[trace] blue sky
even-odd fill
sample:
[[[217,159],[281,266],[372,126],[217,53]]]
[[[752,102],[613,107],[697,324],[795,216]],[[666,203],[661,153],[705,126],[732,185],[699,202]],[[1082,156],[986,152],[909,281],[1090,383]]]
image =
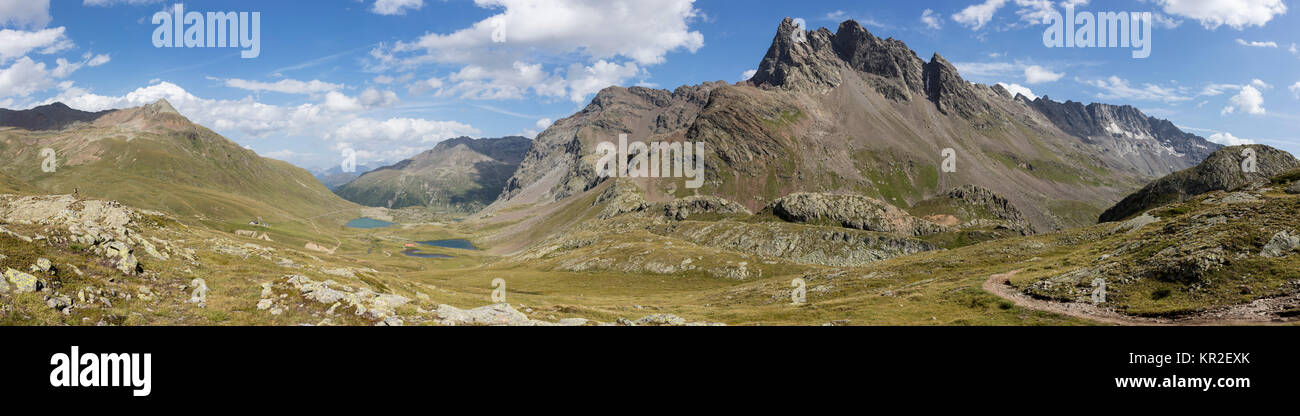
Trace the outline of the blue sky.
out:
[[[1300,23],[1286,0],[960,0],[946,1],[522,0],[450,0],[186,1],[186,12],[260,12],[260,56],[243,60],[239,48],[154,48],[152,15],[176,4],[157,0],[0,0],[0,108],[26,108],[59,100],[85,110],[127,107],[165,98],[192,119],[264,155],[312,168],[338,165],[343,149],[356,150],[359,164],[390,164],[455,136],[535,135],[552,121],[579,111],[600,88],[613,85],[666,88],[717,80],[736,82],[758,65],[783,17],[801,18],[809,28],[836,27],[841,20],[856,19],[878,36],[901,39],[926,60],[936,51],[955,64],[968,81],[1006,84],[1015,90],[1060,100],[1130,104],[1200,135],[1225,143],[1251,141],[1300,153]],[[1153,12],[1151,57],[1135,60],[1127,48],[1046,48],[1042,42],[1045,12],[1062,10],[1070,2],[1081,12]]]

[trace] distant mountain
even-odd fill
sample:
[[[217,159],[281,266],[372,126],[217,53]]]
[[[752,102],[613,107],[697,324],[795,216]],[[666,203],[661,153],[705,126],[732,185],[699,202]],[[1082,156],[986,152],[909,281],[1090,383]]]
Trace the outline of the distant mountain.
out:
[[[334,190],[354,180],[362,174],[375,169],[375,167],[367,165],[357,165],[354,172],[344,172],[341,166],[334,166],[328,169],[317,169],[311,173],[328,188]]]
[[[1126,197],[1099,217],[1099,222],[1119,221],[1163,205],[1181,202],[1195,196],[1214,191],[1233,191],[1251,182],[1266,181],[1275,176],[1300,168],[1300,162],[1289,153],[1266,145],[1243,145],[1223,148],[1215,152],[1197,166],[1168,175],[1152,182],[1138,191]],[[1253,172],[1246,172],[1243,168],[1244,154],[1246,148],[1254,152],[1255,164]]]
[[[116,200],[138,207],[164,211],[184,216],[243,221],[259,217],[269,221],[307,218],[358,207],[334,195],[306,171],[285,162],[264,158],[202,126],[193,123],[179,113],[165,99],[145,106],[97,113],[58,110],[50,114],[76,115],[99,114],[93,121],[67,124],[64,130],[54,133],[15,128],[0,128],[0,171],[27,184],[44,194],[78,194],[85,197]],[[47,156],[40,154],[43,148],[54,149],[56,163],[54,172],[45,172],[41,167]],[[61,103],[48,108],[67,109]]]
[[[93,112],[87,112],[73,109],[62,103],[54,103],[48,105],[36,107],[28,110],[18,110],[0,109],[0,127],[13,127],[26,130],[59,130],[78,122],[92,122],[109,111]]]
[[[1061,103],[1053,101],[1046,96],[1031,101],[1019,94],[1016,98],[1036,109],[1063,131],[1109,152],[1114,152],[1117,157],[1126,161],[1141,172],[1151,176],[1199,163],[1222,146],[1208,141],[1196,135],[1181,131],[1169,121],[1147,116],[1132,106],[1119,106],[1095,103],[1087,105],[1071,101]]]
[[[476,139],[461,137],[439,143],[432,149],[393,165],[375,169],[336,189],[336,193],[346,199],[363,205],[393,208],[420,206],[462,212],[477,211],[496,199],[532,144],[532,140],[522,137],[510,137],[491,139]]]
[[[1093,223],[1100,212],[1152,179],[1194,165],[1219,146],[1127,106],[1060,104],[1044,98],[1037,101],[1014,97],[1004,87],[967,83],[954,66],[938,54],[924,61],[899,40],[877,38],[853,20],[842,23],[837,30],[800,31],[789,18],[783,21],[752,79],[735,85],[714,82],[668,90],[611,87],[601,91],[581,112],[556,122],[541,134],[498,200],[484,214],[529,207],[534,212],[547,212],[543,206],[584,195],[606,181],[595,173],[596,145],[627,133],[631,141],[703,142],[707,148],[705,183],[699,190],[687,189],[680,177],[636,181],[653,201],[697,194],[712,195],[735,201],[755,212],[780,197],[801,191],[866,195],[905,210],[962,186],[973,185],[1017,208],[1028,226],[1041,232]],[[945,149],[953,149],[956,172],[941,172]]]

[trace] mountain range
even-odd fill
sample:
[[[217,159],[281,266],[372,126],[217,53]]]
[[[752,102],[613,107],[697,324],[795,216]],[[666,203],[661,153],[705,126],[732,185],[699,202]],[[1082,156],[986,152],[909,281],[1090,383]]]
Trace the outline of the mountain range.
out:
[[[596,144],[627,134],[632,141],[703,142],[707,148],[705,186],[689,191],[679,179],[657,178],[636,181],[652,202],[691,195],[711,195],[734,201],[754,212],[792,192],[820,192],[865,195],[906,210],[962,186],[973,185],[1006,199],[1038,230],[1047,231],[1095,223],[1102,211],[1149,180],[1195,165],[1220,146],[1128,106],[1058,102],[1010,95],[1005,88],[963,81],[956,68],[937,53],[926,62],[899,40],[877,38],[855,21],[844,21],[837,30],[802,31],[788,18],[779,25],[771,45],[752,79],[734,85],[718,81],[669,90],[615,87],[603,89],[582,111],[556,122],[538,136],[521,165],[487,213],[530,206],[536,212],[594,190],[604,181],[594,170]],[[953,149],[956,172],[941,172],[945,149]]]
[[[1285,152],[1262,145],[1223,147],[1128,106],[1012,96],[1004,87],[969,83],[938,53],[924,60],[899,40],[877,38],[855,21],[807,32],[785,19],[751,79],[737,83],[711,82],[672,89],[608,87],[583,108],[533,138],[452,138],[401,162],[353,176],[337,168],[313,173],[257,154],[185,118],[166,102],[89,114],[57,104],[0,114],[0,267],[0,312],[0,323],[85,324],[262,324],[681,325],[717,322],[752,324],[1156,324],[1294,321],[1300,310],[1300,215],[1300,162]],[[603,177],[596,170],[601,142],[616,142],[622,134],[632,141],[704,144],[704,182],[696,189],[685,178]],[[510,279],[509,304],[486,294],[501,276]],[[1107,304],[1089,301],[1098,278],[1114,292]],[[792,302],[802,281],[806,303]]]

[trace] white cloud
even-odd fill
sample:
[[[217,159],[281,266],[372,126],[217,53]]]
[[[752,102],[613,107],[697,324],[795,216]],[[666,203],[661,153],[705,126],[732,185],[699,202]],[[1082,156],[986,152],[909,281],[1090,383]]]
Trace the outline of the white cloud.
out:
[[[1145,83],[1140,86],[1132,86],[1127,80],[1114,76],[1103,80],[1083,81],[1083,83],[1103,90],[1095,96],[1101,99],[1121,102],[1130,101],[1149,101],[1178,102],[1191,100],[1192,97],[1187,96],[1185,89],[1176,87],[1163,87],[1155,84]]]
[[[62,102],[71,107],[86,111],[99,111],[140,106],[165,99],[184,115],[194,121],[220,132],[239,132],[252,136],[261,137],[274,133],[286,136],[313,130],[341,119],[341,115],[328,113],[320,105],[306,104],[294,107],[269,105],[257,102],[250,98],[238,100],[215,100],[201,98],[170,82],[160,82],[134,90],[122,96],[108,96],[98,95],[78,87],[68,86],[58,96],[48,99],[43,103]]]
[[[100,54],[92,57],[86,64],[91,67],[95,67],[103,65],[111,61],[111,57],[107,54]]]
[[[1154,21],[1157,25],[1166,29],[1174,29],[1180,26],[1183,22],[1183,20],[1177,19],[1169,16],[1162,13],[1153,13],[1153,17]]]
[[[925,9],[921,15],[920,19],[928,28],[937,30],[942,28],[942,16],[933,12],[933,10],[929,9]]]
[[[638,0],[476,0],[475,5],[499,11],[465,28],[448,33],[430,33],[415,40],[377,48],[371,52],[367,68],[378,73],[391,70],[406,71],[425,65],[459,66],[443,79],[449,84],[438,88],[438,94],[475,99],[518,99],[528,94],[582,101],[588,95],[610,85],[625,83],[645,74],[641,67],[665,62],[668,53],[681,50],[695,52],[704,45],[703,34],[690,29],[689,24],[701,15],[690,0],[668,0],[653,2]]]
[[[1025,68],[1024,73],[1027,83],[1034,84],[1057,81],[1065,75],[1064,73],[1056,73],[1037,65],[1033,65]]]
[[[430,144],[461,136],[471,136],[481,134],[478,130],[469,125],[453,121],[440,121],[406,118],[392,118],[383,121],[365,118],[358,118],[333,130],[326,138],[337,141],[395,144]]]
[[[553,124],[553,120],[549,118],[543,118],[538,120],[535,124],[539,130],[543,130],[547,128],[552,124]]]
[[[953,20],[974,30],[978,30],[991,20],[996,11],[1004,6],[1008,0],[987,0],[983,3],[977,4],[969,6],[957,13],[952,15]]]
[[[288,94],[316,94],[343,89],[345,85],[325,82],[319,80],[303,81],[292,79],[285,79],[272,83],[239,79],[225,79],[224,84],[228,87],[242,89],[257,92],[266,91],[283,93]]]
[[[1010,94],[1014,97],[1018,94],[1023,95],[1027,97],[1032,100],[1039,98],[1034,94],[1030,88],[1022,86],[1018,84],[1012,83],[1004,83],[1000,82],[996,84],[1006,88]]]
[[[1,0],[0,5],[0,26],[10,25],[18,27],[33,28],[37,29],[45,27],[51,20],[49,12],[49,0]]]
[[[1243,39],[1239,38],[1235,40],[1240,45],[1252,47],[1259,47],[1278,48],[1278,43],[1271,41],[1247,41]]]
[[[1233,146],[1249,144],[1254,144],[1254,140],[1239,138],[1234,136],[1230,133],[1226,132],[1215,133],[1207,138],[1211,142],[1227,146]]]
[[[1206,28],[1212,30],[1224,25],[1240,30],[1248,26],[1264,26],[1275,16],[1285,14],[1287,9],[1282,0],[1156,0],[1158,4],[1163,5],[1164,12],[1197,20]]]
[[[408,86],[408,94],[416,96],[422,95],[430,91],[433,91],[440,94],[445,83],[444,80],[435,76],[428,79],[416,81]]]
[[[390,107],[399,103],[399,98],[393,91],[389,90],[380,91],[374,88],[368,88],[361,93],[359,97],[361,104],[368,108],[377,107]]]
[[[1297,99],[1300,99],[1300,82],[1297,82],[1287,88],[1295,95]]]
[[[1241,88],[1240,92],[1229,100],[1230,104],[1221,111],[1223,115],[1236,113],[1239,110],[1245,113],[1253,115],[1262,115],[1266,114],[1266,110],[1263,106],[1263,98],[1261,92],[1253,85],[1248,85]]]
[[[326,95],[323,105],[327,110],[338,112],[358,112],[364,110],[365,106],[357,98],[348,96],[338,91],[329,91]]]
[[[757,71],[756,69],[751,69],[743,72],[740,77],[740,81],[746,81],[750,79],[755,75],[756,75]]]
[[[588,95],[592,95],[609,86],[620,84],[638,74],[639,70],[636,64],[632,62],[628,62],[622,65],[602,60],[590,66],[574,65],[570,67],[567,79],[570,100],[577,103],[583,102]]]
[[[57,66],[54,70],[50,72],[50,75],[55,78],[65,78],[69,76],[74,72],[82,67],[85,63],[76,63],[70,62],[63,58],[58,58],[56,61]]]
[[[65,27],[59,27],[32,31],[25,31],[6,29],[0,31],[0,63],[6,62],[11,59],[26,55],[30,52],[35,51],[42,54],[52,54],[70,48],[75,45],[65,36]],[[0,10],[1,17],[4,11]]]
[[[423,0],[376,0],[371,12],[383,15],[404,15],[408,9],[413,10],[417,10],[423,7]]]
[[[15,97],[25,97],[35,92],[44,90],[54,87],[54,82],[44,63],[36,62],[27,57],[20,57],[8,68],[0,69],[0,98]]]

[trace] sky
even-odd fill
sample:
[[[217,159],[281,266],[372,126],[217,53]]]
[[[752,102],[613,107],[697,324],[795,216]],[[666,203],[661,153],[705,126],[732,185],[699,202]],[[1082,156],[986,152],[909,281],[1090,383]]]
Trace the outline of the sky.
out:
[[[171,16],[178,2],[158,0],[0,0],[0,108],[25,109],[58,101],[87,112],[136,106],[165,98],[187,117],[263,155],[315,170],[339,165],[349,150],[364,167],[391,164],[454,137],[534,136],[555,121],[581,110],[601,88],[618,85],[670,89],[712,81],[742,82],[757,67],[784,17],[798,18],[807,28],[835,27],[853,18],[877,36],[901,39],[926,61],[936,52],[954,64],[968,81],[1002,85],[1032,97],[1132,105],[1153,116],[1169,119],[1185,130],[1224,144],[1261,143],[1300,153],[1300,17],[1287,0],[958,0],[940,1],[832,0],[819,1],[731,0],[342,0],[286,1],[195,0],[182,3],[184,12],[242,12],[258,33],[237,33],[226,47],[207,47],[206,29],[197,47],[159,47],[169,25],[153,21],[158,12]],[[1048,47],[1043,40],[1053,13],[1066,13],[1067,5],[1077,12],[1151,12],[1150,56],[1134,58],[1135,47]],[[182,42],[189,24],[166,43]]]

